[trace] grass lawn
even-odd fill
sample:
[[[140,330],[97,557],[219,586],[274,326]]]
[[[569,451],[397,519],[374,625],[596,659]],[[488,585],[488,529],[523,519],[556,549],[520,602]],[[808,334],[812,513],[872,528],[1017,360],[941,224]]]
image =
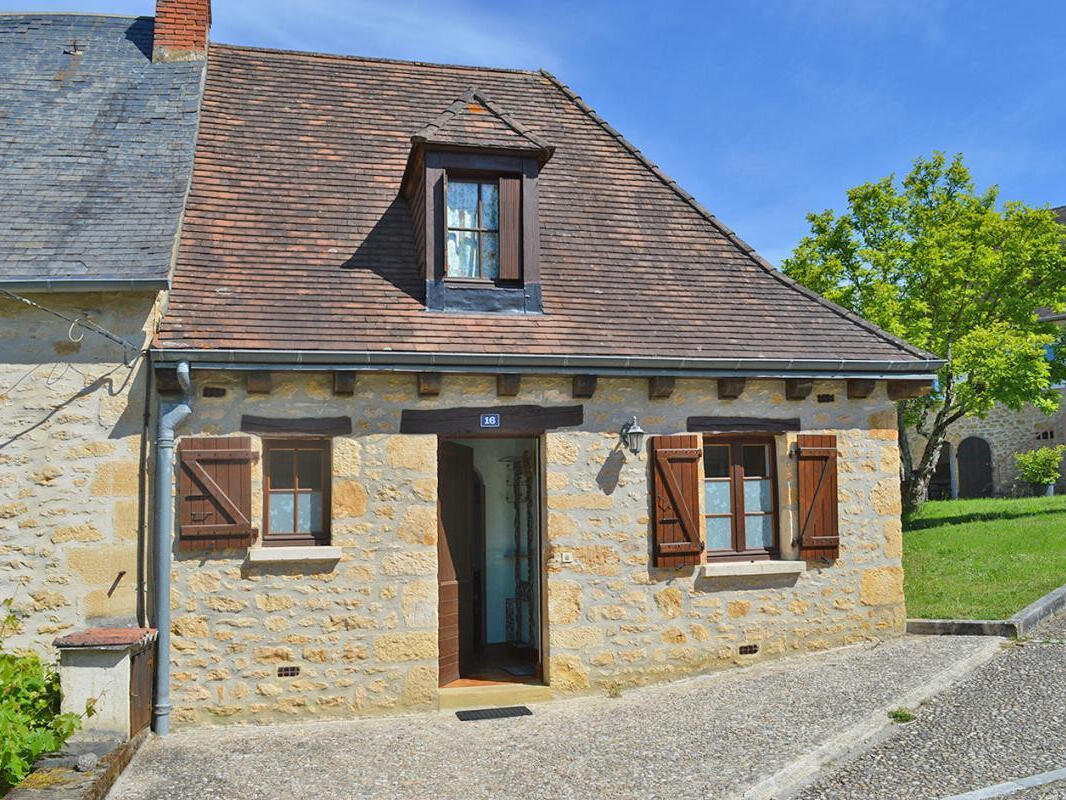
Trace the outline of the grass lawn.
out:
[[[904,566],[908,617],[931,618],[1005,619],[1066,581],[1066,495],[1047,498],[987,499],[927,502],[916,515],[904,522]]]

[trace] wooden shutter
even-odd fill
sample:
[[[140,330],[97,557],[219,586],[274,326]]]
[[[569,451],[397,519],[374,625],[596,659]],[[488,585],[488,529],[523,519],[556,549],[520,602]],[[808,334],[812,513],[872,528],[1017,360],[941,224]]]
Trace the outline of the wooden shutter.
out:
[[[798,544],[801,558],[808,560],[835,560],[839,553],[836,435],[800,435],[797,439],[799,514]]]
[[[652,437],[654,509],[654,562],[656,567],[676,567],[698,564],[703,549],[699,509],[701,438],[695,434]]]
[[[235,436],[222,438],[184,437],[178,446],[179,492],[179,516],[178,537],[180,550],[197,550],[245,547],[251,544],[257,532],[251,523],[251,463],[254,455],[249,437]]]
[[[519,176],[500,176],[499,184],[499,279],[503,281],[520,281],[522,277],[521,255],[522,251],[521,180]]]

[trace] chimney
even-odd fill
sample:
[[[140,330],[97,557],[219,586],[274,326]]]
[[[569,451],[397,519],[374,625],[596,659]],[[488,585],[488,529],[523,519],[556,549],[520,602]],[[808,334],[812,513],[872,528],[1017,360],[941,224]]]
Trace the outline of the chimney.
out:
[[[211,19],[210,0],[157,0],[153,38],[153,62],[193,61],[206,59],[207,42]]]

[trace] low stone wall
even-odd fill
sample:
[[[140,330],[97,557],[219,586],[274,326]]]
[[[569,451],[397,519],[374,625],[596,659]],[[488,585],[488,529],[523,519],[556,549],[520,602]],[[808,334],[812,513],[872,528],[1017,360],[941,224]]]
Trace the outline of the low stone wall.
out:
[[[739,400],[718,401],[713,380],[679,380],[671,398],[649,401],[644,380],[602,379],[581,427],[548,433],[542,444],[546,521],[543,547],[547,614],[546,679],[559,693],[642,683],[736,663],[898,634],[904,626],[895,413],[882,385],[864,401],[846,400],[843,382],[819,382],[808,401],[785,401],[781,381],[752,381]],[[181,435],[227,435],[239,432],[241,413],[279,417],[347,415],[353,417],[353,435],[333,439],[333,541],[343,552],[335,566],[267,566],[248,564],[245,551],[173,554],[173,695],[175,724],[242,719],[265,721],[305,715],[334,716],[434,707],[437,681],[436,437],[397,434],[401,409],[510,404],[573,405],[569,377],[524,377],[518,398],[497,398],[493,376],[446,376],[439,398],[418,398],[413,375],[361,374],[353,397],[333,396],[330,376],[277,374],[271,394],[248,394],[239,374],[194,372],[194,412]],[[700,578],[692,568],[679,572],[650,568],[649,475],[645,453],[635,457],[618,445],[618,428],[634,413],[650,434],[681,432],[689,415],[801,417],[805,432],[838,435],[841,555],[835,565],[814,567],[797,577]],[[791,436],[781,436],[777,446],[783,538],[789,548],[797,520]],[[253,516],[261,524],[261,465],[253,473]],[[300,666],[298,678],[277,678],[278,665]],[[757,655],[739,656],[740,644],[759,644]],[[226,390],[223,397],[202,397],[206,385]],[[819,404],[817,394],[833,394],[836,400]]]
[[[129,369],[122,362],[122,347],[78,328],[68,337],[69,322],[8,298],[0,298],[0,547],[0,598],[14,597],[20,631],[7,637],[6,645],[54,657],[52,641],[59,633],[88,622],[135,624],[138,599],[138,492],[146,371],[142,360]],[[158,318],[157,292],[145,293],[32,295],[39,303],[74,317],[86,317],[138,346],[145,346]]]
[[[1058,410],[1050,416],[1029,404],[1016,411],[998,404],[985,418],[963,417],[950,427],[946,440],[951,446],[951,458],[955,457],[959,444],[968,437],[975,436],[987,441],[991,449],[993,490],[996,495],[1014,496],[1031,494],[1033,487],[1021,480],[1014,458],[1014,454],[1045,446],[1051,446],[1066,443],[1066,398]],[[910,437],[911,451],[917,461],[925,445],[925,438],[912,431]],[[1066,462],[1060,473],[1059,487],[1066,486]]]

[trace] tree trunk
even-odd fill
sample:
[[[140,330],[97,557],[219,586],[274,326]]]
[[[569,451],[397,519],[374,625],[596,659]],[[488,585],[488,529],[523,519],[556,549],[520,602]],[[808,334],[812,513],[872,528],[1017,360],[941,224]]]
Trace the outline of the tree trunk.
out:
[[[897,418],[899,430],[899,444],[901,451],[901,490],[904,514],[910,514],[917,510],[927,498],[928,487],[937,465],[941,451],[945,442],[947,428],[962,415],[961,411],[944,406],[938,411],[931,429],[925,436],[925,444],[917,466],[914,466],[910,451],[904,419],[905,400],[897,405]]]

